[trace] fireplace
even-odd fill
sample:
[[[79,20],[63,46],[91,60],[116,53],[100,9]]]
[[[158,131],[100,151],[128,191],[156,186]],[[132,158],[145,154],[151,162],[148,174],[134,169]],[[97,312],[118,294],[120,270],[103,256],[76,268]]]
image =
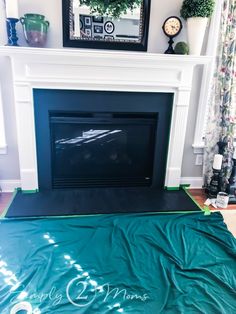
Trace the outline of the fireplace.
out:
[[[179,187],[181,180],[181,169],[183,158],[185,138],[193,74],[196,65],[209,65],[213,58],[206,56],[189,56],[148,53],[125,52],[79,49],[41,49],[25,47],[0,47],[0,54],[11,58],[12,63],[17,133],[19,155],[20,177],[19,187],[26,191],[34,191],[40,189],[41,185],[51,187],[52,183],[51,176],[51,162],[46,153],[51,156],[51,148],[48,144],[49,130],[49,111],[65,111],[65,109],[51,108],[53,98],[48,110],[47,105],[49,95],[46,91],[59,90],[90,91],[95,93],[92,100],[96,100],[97,91],[133,93],[140,95],[153,94],[153,98],[160,94],[171,94],[171,108],[167,109],[171,117],[170,128],[163,131],[161,127],[164,120],[158,113],[158,130],[156,130],[156,137],[160,141],[155,146],[153,165],[153,172],[162,180],[158,183],[154,174],[152,178],[152,185],[162,186],[164,177],[164,185],[169,188]],[[138,105],[134,108],[136,101],[130,100],[123,105],[122,100],[112,108],[108,102],[99,104],[98,108],[103,109],[90,108],[93,102],[89,102],[80,110],[81,97],[77,102],[73,109],[70,101],[65,100],[64,103],[68,104],[68,111],[98,112],[139,113],[157,113],[156,107],[161,103],[156,97],[154,103],[150,106],[150,98],[142,95],[142,105]],[[41,103],[46,109],[39,113],[44,118],[34,116],[39,107],[34,104],[35,93],[37,89],[42,89],[46,92]],[[41,140],[36,133],[35,127],[41,119],[40,128],[44,137],[41,144],[46,143],[41,153],[37,151],[38,144]],[[42,178],[41,167],[49,174],[48,183]],[[168,144],[168,149],[164,147],[164,153],[159,151],[164,146],[164,142]],[[161,155],[164,159],[156,161],[155,157]],[[45,166],[41,164],[45,157]],[[169,135],[169,141],[164,138]],[[165,149],[167,150],[167,163]]]
[[[92,187],[134,187],[141,186],[164,187],[169,136],[173,99],[173,93],[143,93],[92,91],[56,90],[34,89],[34,104],[39,185],[40,189],[46,189]]]

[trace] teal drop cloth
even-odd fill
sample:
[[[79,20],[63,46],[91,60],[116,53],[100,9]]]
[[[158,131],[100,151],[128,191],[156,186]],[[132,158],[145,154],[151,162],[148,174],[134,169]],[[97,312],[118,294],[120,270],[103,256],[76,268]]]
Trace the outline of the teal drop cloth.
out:
[[[29,302],[35,313],[73,314],[78,313],[130,313],[134,314],[143,313],[149,314],[168,313],[191,313],[228,314],[236,312],[236,240],[227,229],[219,212],[205,217],[202,212],[191,214],[137,214],[86,216],[69,218],[29,219],[4,219],[0,221],[0,314],[8,314],[14,305],[23,301]]]

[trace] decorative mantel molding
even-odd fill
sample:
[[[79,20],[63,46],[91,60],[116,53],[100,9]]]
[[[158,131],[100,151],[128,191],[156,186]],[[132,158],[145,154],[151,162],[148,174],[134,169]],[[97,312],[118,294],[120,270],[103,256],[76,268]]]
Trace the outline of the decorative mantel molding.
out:
[[[104,50],[80,49],[70,49],[64,48],[62,49],[44,48],[16,47],[0,46],[0,55],[13,57],[16,56],[36,56],[69,57],[86,57],[90,58],[93,57],[94,59],[109,58],[117,60],[126,60],[124,59],[134,60],[135,58],[141,60],[160,61],[160,62],[164,61],[173,63],[178,62],[178,63],[195,65],[198,64],[208,64],[211,60],[210,56],[182,55],[172,54],[174,55],[166,54],[160,54],[143,52]]]
[[[181,169],[190,95],[192,87],[192,78],[194,67],[198,65],[206,65],[211,61],[211,57],[203,56],[193,56],[171,55],[129,52],[93,50],[65,49],[46,49],[15,47],[0,47],[0,55],[11,57],[14,83],[15,102],[21,179],[21,185],[24,190],[38,189],[36,148],[33,99],[33,88],[73,89],[78,90],[99,90],[145,92],[174,92],[174,99],[170,138],[165,183],[167,187],[177,187],[180,183]]]

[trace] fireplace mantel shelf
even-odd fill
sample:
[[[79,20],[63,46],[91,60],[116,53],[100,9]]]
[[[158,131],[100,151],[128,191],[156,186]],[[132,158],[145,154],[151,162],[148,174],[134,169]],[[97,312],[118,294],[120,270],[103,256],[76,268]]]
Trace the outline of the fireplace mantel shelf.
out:
[[[0,56],[10,57],[12,66],[18,141],[21,184],[22,190],[31,190],[38,189],[38,179],[34,115],[34,89],[84,90],[97,91],[139,92],[152,93],[173,93],[173,104],[165,181],[166,187],[177,187],[180,183],[181,171],[188,114],[194,69],[196,65],[208,66],[214,59],[210,56],[172,55],[138,52],[129,52],[104,50],[72,49],[56,49],[0,46]]]
[[[211,56],[180,55],[161,54],[142,52],[138,52],[102,50],[80,49],[69,49],[63,48],[59,49],[45,48],[17,47],[0,46],[0,55],[4,56],[15,57],[26,57],[24,58],[33,57],[60,57],[77,58],[81,57],[86,58],[108,59],[136,61],[151,62],[166,62],[172,65],[185,64],[197,65],[197,64],[201,65],[208,64],[212,60]]]

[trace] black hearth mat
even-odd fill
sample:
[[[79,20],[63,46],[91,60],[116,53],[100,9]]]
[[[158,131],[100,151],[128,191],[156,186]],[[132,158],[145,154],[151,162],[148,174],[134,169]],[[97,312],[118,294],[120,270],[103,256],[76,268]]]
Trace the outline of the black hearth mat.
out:
[[[46,190],[31,194],[18,191],[17,192],[6,214],[6,218],[15,217],[55,216],[95,214],[120,213],[160,212],[177,212],[202,211],[184,190],[175,191],[171,191],[148,188],[80,188],[82,189],[58,190]]]

